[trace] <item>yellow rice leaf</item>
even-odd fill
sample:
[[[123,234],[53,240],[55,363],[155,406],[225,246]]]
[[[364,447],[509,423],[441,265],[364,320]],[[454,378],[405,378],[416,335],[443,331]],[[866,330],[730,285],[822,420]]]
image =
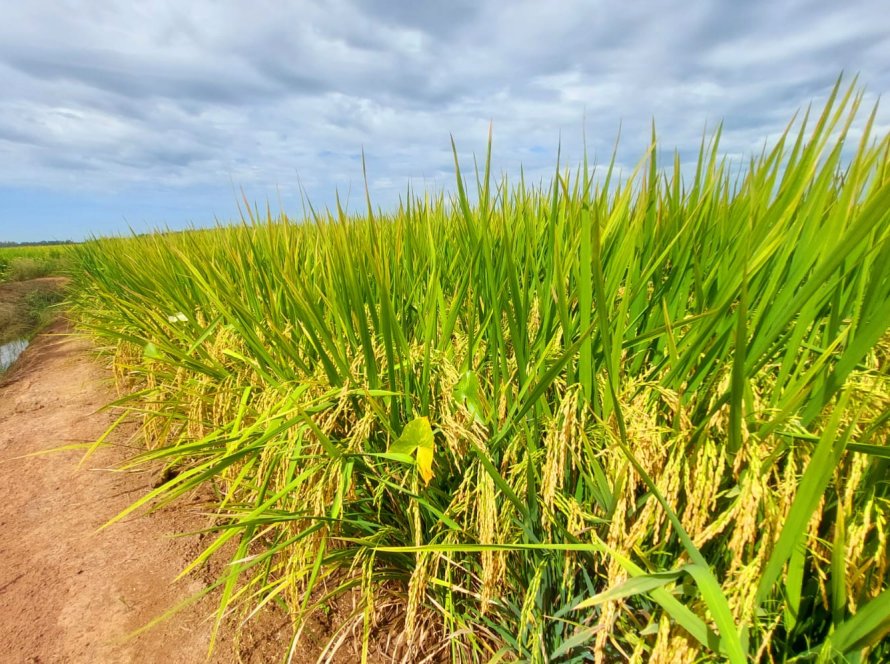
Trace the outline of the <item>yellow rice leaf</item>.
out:
[[[428,485],[434,475],[432,468],[433,456],[433,451],[432,447],[418,447],[417,452],[417,466],[424,483]]]
[[[389,452],[394,453],[408,454],[417,453],[416,464],[423,480],[427,485],[433,476],[432,465],[434,450],[434,435],[427,417],[417,417],[406,425],[400,437],[389,447]]]

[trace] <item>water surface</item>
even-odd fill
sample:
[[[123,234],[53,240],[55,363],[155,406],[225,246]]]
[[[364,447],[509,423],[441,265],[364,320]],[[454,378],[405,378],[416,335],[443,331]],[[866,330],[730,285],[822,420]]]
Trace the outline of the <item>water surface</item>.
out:
[[[0,345],[0,372],[5,371],[15,361],[28,345],[28,341],[24,339],[19,339]]]

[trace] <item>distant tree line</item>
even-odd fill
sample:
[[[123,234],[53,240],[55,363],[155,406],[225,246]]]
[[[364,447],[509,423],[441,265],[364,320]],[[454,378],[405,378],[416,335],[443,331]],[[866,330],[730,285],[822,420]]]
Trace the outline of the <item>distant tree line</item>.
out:
[[[75,242],[68,240],[61,241],[53,240],[48,240],[44,241],[15,242],[7,241],[0,241],[0,248],[15,247],[38,246],[61,245],[66,245],[75,244]]]

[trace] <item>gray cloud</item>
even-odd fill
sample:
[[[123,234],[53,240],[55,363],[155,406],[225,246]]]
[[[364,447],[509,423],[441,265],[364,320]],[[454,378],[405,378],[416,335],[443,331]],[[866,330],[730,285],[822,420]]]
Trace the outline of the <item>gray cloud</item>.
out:
[[[695,152],[704,128],[725,120],[724,150],[745,156],[783,128],[796,108],[824,98],[840,71],[860,72],[869,104],[890,87],[890,15],[878,0],[853,2],[598,2],[567,0],[558,3],[489,1],[439,3],[344,0],[299,3],[255,2],[54,3],[32,0],[27,3],[5,3],[0,12],[0,130],[0,187],[41,187],[57,190],[171,192],[224,190],[231,184],[266,193],[278,186],[295,195],[298,179],[319,197],[360,185],[360,149],[365,148],[373,187],[382,203],[392,202],[408,183],[447,186],[451,178],[450,133],[464,152],[483,150],[489,121],[494,122],[496,167],[516,173],[521,162],[532,180],[550,175],[558,140],[569,160],[580,157],[582,121],[591,151],[605,159],[622,125],[622,158],[633,163],[647,142],[649,122],[655,117],[665,147]],[[882,110],[878,125],[887,128],[889,115]]]

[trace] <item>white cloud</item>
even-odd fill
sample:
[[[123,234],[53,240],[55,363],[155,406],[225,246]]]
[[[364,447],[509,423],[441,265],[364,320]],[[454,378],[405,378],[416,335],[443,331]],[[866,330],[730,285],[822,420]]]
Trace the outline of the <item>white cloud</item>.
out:
[[[409,181],[447,187],[451,177],[450,133],[464,153],[483,150],[489,121],[494,123],[496,168],[546,177],[553,168],[558,140],[569,160],[580,158],[582,119],[591,151],[606,159],[621,124],[623,157],[634,162],[647,141],[649,123],[654,116],[666,148],[695,152],[703,129],[725,119],[724,149],[745,155],[783,127],[795,109],[824,96],[841,70],[858,73],[871,92],[867,103],[890,88],[890,15],[878,0],[847,3],[761,2],[500,2],[425,3],[346,0],[315,2],[63,3],[33,0],[26,3],[5,3],[0,11],[0,122],[0,187],[60,191],[133,191],[132,205],[152,194],[186,202],[190,192],[238,188],[295,195],[298,176],[313,195],[327,201],[334,188],[360,188],[360,150],[365,149],[372,184],[382,203],[393,202]],[[883,110],[878,122],[886,127],[890,116]],[[170,223],[186,220],[173,209]]]

